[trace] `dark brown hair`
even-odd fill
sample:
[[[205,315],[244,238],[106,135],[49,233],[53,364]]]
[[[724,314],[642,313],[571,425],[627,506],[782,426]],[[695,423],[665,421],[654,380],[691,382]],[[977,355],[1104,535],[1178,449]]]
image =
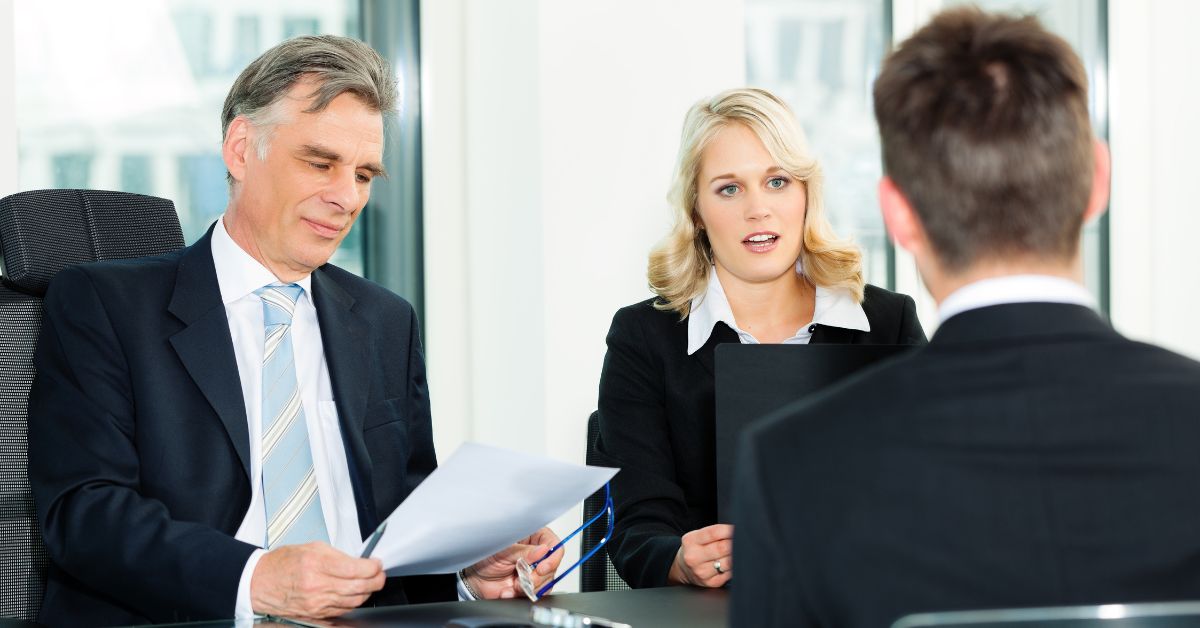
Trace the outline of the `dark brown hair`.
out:
[[[888,56],[874,87],[875,113],[880,129],[884,169],[916,211],[939,261],[951,272],[960,271],[981,260],[1015,256],[1066,261],[1077,255],[1083,215],[1089,198],[1093,171],[1092,135],[1087,108],[1087,75],[1078,57],[1064,40],[1044,29],[1036,18],[988,14],[971,7],[943,11]]]

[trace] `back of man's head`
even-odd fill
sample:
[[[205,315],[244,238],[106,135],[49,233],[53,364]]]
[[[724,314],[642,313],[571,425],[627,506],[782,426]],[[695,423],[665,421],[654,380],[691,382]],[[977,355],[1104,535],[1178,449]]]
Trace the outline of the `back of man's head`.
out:
[[[963,272],[978,262],[1018,258],[1065,263],[1076,257],[1084,212],[1089,200],[1093,171],[1093,137],[1087,110],[1087,77],[1081,62],[1065,41],[1044,29],[1035,18],[987,14],[973,7],[944,11],[897,48],[886,60],[874,88],[874,103],[881,136],[884,170],[914,209],[945,272]]]

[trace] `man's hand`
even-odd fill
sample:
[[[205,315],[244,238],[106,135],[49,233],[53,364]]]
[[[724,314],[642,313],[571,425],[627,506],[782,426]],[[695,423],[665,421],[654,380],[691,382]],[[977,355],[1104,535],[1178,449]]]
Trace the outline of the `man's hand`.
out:
[[[727,524],[716,524],[683,534],[681,545],[668,575],[668,582],[672,584],[690,584],[695,586],[715,588],[723,586],[732,577],[732,542],[734,526]],[[718,560],[721,567],[719,573],[715,566]]]
[[[254,613],[289,617],[326,618],[341,615],[359,606],[373,593],[383,587],[386,577],[379,560],[354,558],[322,542],[279,547],[264,554],[257,565],[251,578],[251,600]]]
[[[517,560],[522,557],[530,564],[542,558],[551,547],[558,543],[559,539],[549,528],[543,527],[529,537],[465,569],[463,574],[470,587],[485,599],[513,598],[524,594],[520,586],[516,571]],[[552,578],[562,560],[562,551],[557,551],[537,566],[533,574],[535,590]]]

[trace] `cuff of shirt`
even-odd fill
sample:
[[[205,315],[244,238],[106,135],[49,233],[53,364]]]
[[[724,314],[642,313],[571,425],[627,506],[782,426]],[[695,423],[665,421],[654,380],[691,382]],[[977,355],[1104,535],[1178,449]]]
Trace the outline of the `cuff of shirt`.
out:
[[[235,620],[242,620],[253,619],[255,615],[252,608],[251,591],[251,583],[253,574],[259,561],[266,551],[262,549],[256,549],[248,559],[244,568],[238,586],[235,610]]]
[[[476,599],[467,586],[460,571],[456,573],[456,584],[459,601],[475,601]]]

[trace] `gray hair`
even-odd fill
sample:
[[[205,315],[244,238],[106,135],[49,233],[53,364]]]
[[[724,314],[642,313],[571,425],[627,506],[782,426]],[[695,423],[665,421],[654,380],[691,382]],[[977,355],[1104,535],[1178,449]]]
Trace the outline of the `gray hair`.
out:
[[[365,43],[351,38],[328,35],[294,37],[268,50],[247,66],[236,79],[225,100],[222,110],[222,139],[226,135],[231,122],[238,116],[243,116],[254,126],[262,131],[255,146],[259,159],[265,159],[273,128],[283,120],[277,105],[294,84],[304,78],[311,78],[317,87],[309,96],[313,101],[306,113],[322,112],[336,97],[348,92],[353,94],[372,110],[385,115],[396,111],[397,81],[387,61]]]

